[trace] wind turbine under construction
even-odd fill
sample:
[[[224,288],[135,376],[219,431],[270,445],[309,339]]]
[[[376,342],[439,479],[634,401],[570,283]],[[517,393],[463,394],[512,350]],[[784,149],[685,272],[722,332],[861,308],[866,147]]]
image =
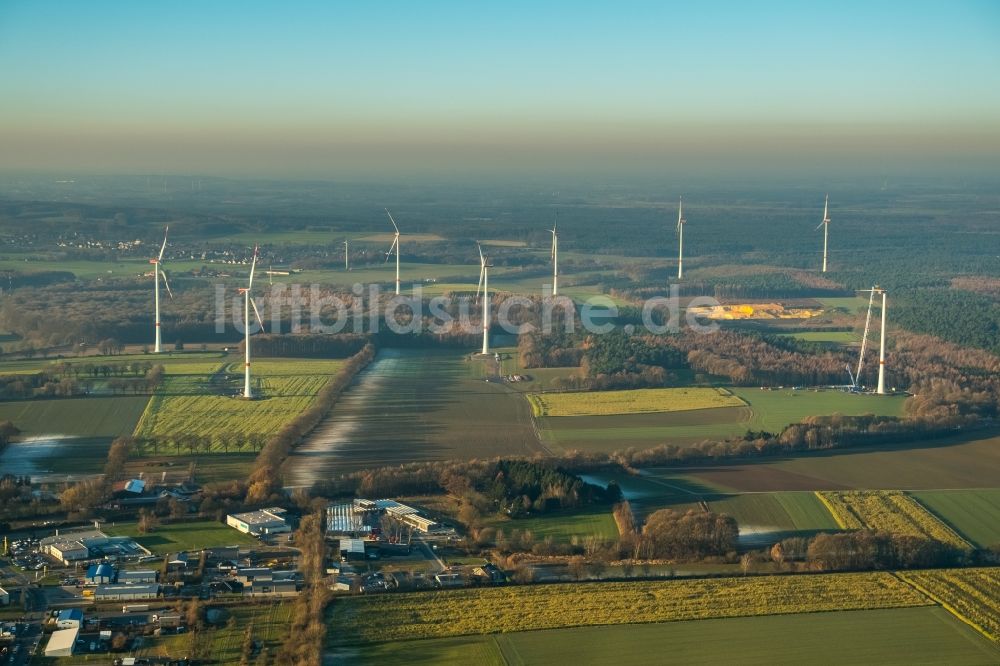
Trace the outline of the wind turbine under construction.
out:
[[[683,279],[683,232],[686,221],[683,217],[683,206],[682,197],[679,198],[677,229],[679,244],[678,267],[678,272],[677,276],[678,280]]]
[[[483,339],[482,350],[482,354],[489,354],[489,334],[491,321],[490,308],[490,302],[488,288],[488,272],[492,265],[489,261],[488,255],[483,255],[481,246],[477,241],[477,246],[480,258],[481,268],[479,283],[476,293],[477,301],[481,290],[483,295],[482,303]]]
[[[389,250],[386,254],[386,263],[395,251],[396,264],[395,281],[395,294],[400,295],[400,256],[399,252],[400,234],[399,229],[394,220],[390,212],[386,208],[386,212],[394,228],[395,233],[394,238]]]
[[[881,294],[881,311],[879,361],[877,386],[876,393],[883,396],[886,392],[885,387],[885,364],[887,305],[887,299],[886,290],[875,285],[872,289],[859,291],[859,293],[870,293],[869,311],[867,316],[864,337],[862,343],[861,358],[859,359],[858,372],[859,376],[862,367],[864,352],[866,344],[873,301],[876,294]]]
[[[252,286],[256,263],[259,252],[259,248],[255,246],[251,266],[248,283],[246,288],[240,288],[239,290],[244,296],[245,304],[244,302],[245,352],[245,379],[243,395],[244,399],[253,399],[251,383],[251,365],[250,322],[249,318],[251,307],[262,330],[263,330],[263,323],[256,305],[251,295]]]
[[[171,299],[172,299],[172,293],[170,289],[166,274],[161,268],[164,253],[167,242],[167,236],[169,227],[165,227],[164,239],[157,257],[149,260],[154,266],[154,308],[155,334],[154,353],[161,353],[161,331],[160,304],[159,283],[162,276],[164,285]]]
[[[827,193],[825,200],[823,219],[821,223],[817,226],[817,230],[822,227],[824,229],[823,242],[822,272],[827,272],[828,244],[828,229],[830,221],[828,213],[828,202],[829,198]]]
[[[558,238],[556,220],[551,231],[552,236],[551,257],[553,265],[553,283],[552,296],[558,296]]]

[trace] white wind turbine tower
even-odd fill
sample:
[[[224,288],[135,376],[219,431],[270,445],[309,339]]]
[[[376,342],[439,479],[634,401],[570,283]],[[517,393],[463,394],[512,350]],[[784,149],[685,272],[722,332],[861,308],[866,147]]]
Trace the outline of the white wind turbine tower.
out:
[[[491,320],[490,313],[490,302],[488,288],[488,270],[493,266],[489,262],[489,257],[483,255],[481,245],[477,242],[481,263],[481,269],[479,283],[476,294],[478,300],[481,289],[483,296],[483,310],[482,314],[483,328],[483,337],[482,354],[489,354],[489,333]]]
[[[822,227],[824,230],[823,257],[822,272],[827,272],[828,244],[828,228],[830,221],[828,214],[828,193],[825,198],[823,219],[821,223],[817,226],[817,230]]]
[[[558,293],[558,242],[557,225],[555,221],[551,232],[552,236],[551,257],[553,264],[553,286],[552,295],[557,297]]]
[[[881,288],[876,285],[870,290],[863,290],[863,293],[870,292],[869,317],[870,318],[871,307],[875,294],[881,294],[882,301],[881,308],[879,362],[878,377],[876,393],[883,396],[886,392],[885,387],[885,356],[886,334],[887,308],[887,297],[886,290]],[[863,340],[862,356],[864,352],[864,342]],[[868,326],[866,321],[866,333],[867,335]],[[859,373],[861,366],[859,360]]]
[[[395,232],[394,239],[389,251],[386,254],[386,261],[387,263],[389,258],[395,251],[396,263],[395,286],[395,294],[400,295],[400,260],[399,247],[400,233],[397,225],[387,208],[386,210],[387,214],[394,228]]]
[[[678,272],[677,277],[679,281],[683,276],[683,229],[686,221],[683,217],[682,210],[682,196],[679,200],[677,230],[679,239]]]
[[[345,271],[350,271],[349,262],[349,240],[343,241],[344,251],[344,259]]]
[[[243,395],[244,399],[252,399],[251,376],[250,329],[250,320],[249,318],[251,307],[262,330],[263,330],[263,323],[256,305],[251,295],[252,285],[258,253],[258,247],[255,247],[252,260],[248,284],[246,288],[240,288],[239,290],[244,296],[244,311],[245,341],[245,379]]]
[[[154,308],[155,334],[154,353],[161,353],[161,329],[159,285],[161,277],[169,295],[172,300],[172,293],[169,286],[165,272],[160,270],[161,265],[167,241],[167,236],[169,227],[166,227],[163,242],[157,257],[149,260],[154,266]]]

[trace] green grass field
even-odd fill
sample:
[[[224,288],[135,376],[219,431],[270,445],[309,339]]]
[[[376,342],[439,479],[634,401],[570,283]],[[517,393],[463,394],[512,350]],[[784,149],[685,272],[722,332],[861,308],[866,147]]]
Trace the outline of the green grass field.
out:
[[[762,390],[758,388],[730,387],[729,391],[748,405],[744,407],[728,407],[661,413],[545,418],[539,420],[542,437],[554,447],[587,451],[610,451],[630,446],[641,448],[665,443],[688,444],[709,439],[723,439],[741,435],[749,429],[779,432],[787,425],[815,415],[860,415],[868,413],[890,416],[900,416],[906,398],[899,396],[878,396],[854,394],[838,391],[790,390]]]
[[[272,434],[308,407],[321,389],[342,366],[343,361],[327,360],[264,359],[254,363],[254,373],[263,380],[262,400],[247,401],[221,394],[209,385],[209,374],[168,375],[164,384],[151,399],[135,431],[136,437],[166,436],[188,432],[210,436],[236,434]],[[229,369],[231,384],[239,381],[238,364],[230,364]],[[158,453],[170,453],[166,449]]]
[[[360,652],[344,651],[360,664],[410,664],[414,666],[482,664],[492,666],[607,663],[657,666],[668,662],[693,665],[738,664],[769,666],[784,663],[834,665],[846,662],[905,666],[924,664],[980,665],[996,662],[1000,657],[992,645],[939,607],[912,608],[780,615],[618,626],[588,627],[413,641],[391,641],[364,648]]]
[[[587,537],[596,536],[602,539],[612,540],[618,538],[618,530],[609,507],[602,510],[593,510],[574,512],[564,512],[511,520],[496,520],[488,524],[509,533],[513,530],[530,531],[537,542],[549,537],[558,542],[568,543],[575,537],[581,540]]]
[[[832,451],[729,465],[708,466],[701,468],[686,468],[679,471],[715,492],[748,491],[867,489],[893,489],[916,490],[947,488],[986,488],[995,485],[1000,477],[1000,436],[981,435],[861,449]],[[678,472],[674,470],[647,470],[654,475],[675,476]]]
[[[956,490],[930,490],[911,492],[912,496],[933,514],[950,526],[967,539],[978,546],[983,548],[1000,545],[1000,488]]]
[[[99,472],[103,469],[111,442],[116,436],[130,435],[150,399],[145,396],[101,396],[77,398],[29,400],[0,403],[0,420],[10,420],[22,431],[20,437],[24,441],[11,443],[0,454],[0,467],[17,473],[33,475],[48,473],[61,474],[86,474]]]
[[[722,389],[699,387],[692,387],[582,392],[533,394],[527,396],[532,405],[535,416],[543,417],[562,417],[616,415],[688,411],[728,407],[738,407],[746,405],[743,400]]]
[[[798,535],[802,536],[825,530],[836,531],[838,527],[835,519],[812,492],[779,492],[775,493],[755,493],[729,496],[710,500],[708,505],[712,511],[731,515],[738,520],[742,536],[760,534],[769,544],[786,536]]]
[[[140,534],[135,523],[122,523],[102,528],[109,536],[126,536],[131,537],[155,554],[164,554],[182,551],[191,551],[211,547],[260,545],[257,540],[226,525],[215,521],[194,521],[159,525],[151,534]]]

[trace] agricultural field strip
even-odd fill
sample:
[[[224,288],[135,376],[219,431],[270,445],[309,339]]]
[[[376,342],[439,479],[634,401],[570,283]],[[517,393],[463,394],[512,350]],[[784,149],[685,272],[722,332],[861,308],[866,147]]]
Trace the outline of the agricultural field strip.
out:
[[[362,643],[475,634],[499,633],[589,625],[636,624],[668,621],[826,611],[906,607],[932,604],[929,599],[888,572],[857,573],[621,583],[592,583],[473,589],[339,599],[333,606],[331,620],[338,625],[357,628],[350,636],[337,632],[344,643]]]
[[[265,399],[249,403],[224,395],[212,394],[208,376],[186,375],[168,375],[161,390],[153,396],[135,429],[135,437],[140,438],[175,435],[179,433],[194,432],[208,437],[273,433],[308,407],[317,394],[343,364],[338,361],[288,361],[264,360],[254,364],[264,384]],[[230,366],[220,365],[217,370]]]
[[[900,491],[815,491],[817,495],[834,517],[841,529],[856,529],[867,528],[895,533],[932,538],[959,548],[971,550],[972,545],[911,497]]]
[[[994,642],[1000,642],[1000,568],[975,568],[971,569],[937,570],[900,572],[899,577]]]
[[[612,415],[684,411],[728,407],[741,407],[747,405],[742,399],[721,388],[694,387],[690,388],[674,388],[555,393],[533,393],[528,395],[535,416],[558,417]]]

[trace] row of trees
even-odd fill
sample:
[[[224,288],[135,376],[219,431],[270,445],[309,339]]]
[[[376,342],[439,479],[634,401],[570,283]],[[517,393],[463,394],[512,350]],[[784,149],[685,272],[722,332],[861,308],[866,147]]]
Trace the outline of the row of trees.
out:
[[[312,431],[328,412],[355,375],[373,360],[376,352],[375,346],[370,342],[348,360],[334,378],[329,381],[318,394],[310,407],[269,438],[257,457],[254,470],[250,475],[246,501],[251,504],[258,503],[280,496],[280,491],[282,486],[281,467],[294,446],[298,444],[305,435]]]

